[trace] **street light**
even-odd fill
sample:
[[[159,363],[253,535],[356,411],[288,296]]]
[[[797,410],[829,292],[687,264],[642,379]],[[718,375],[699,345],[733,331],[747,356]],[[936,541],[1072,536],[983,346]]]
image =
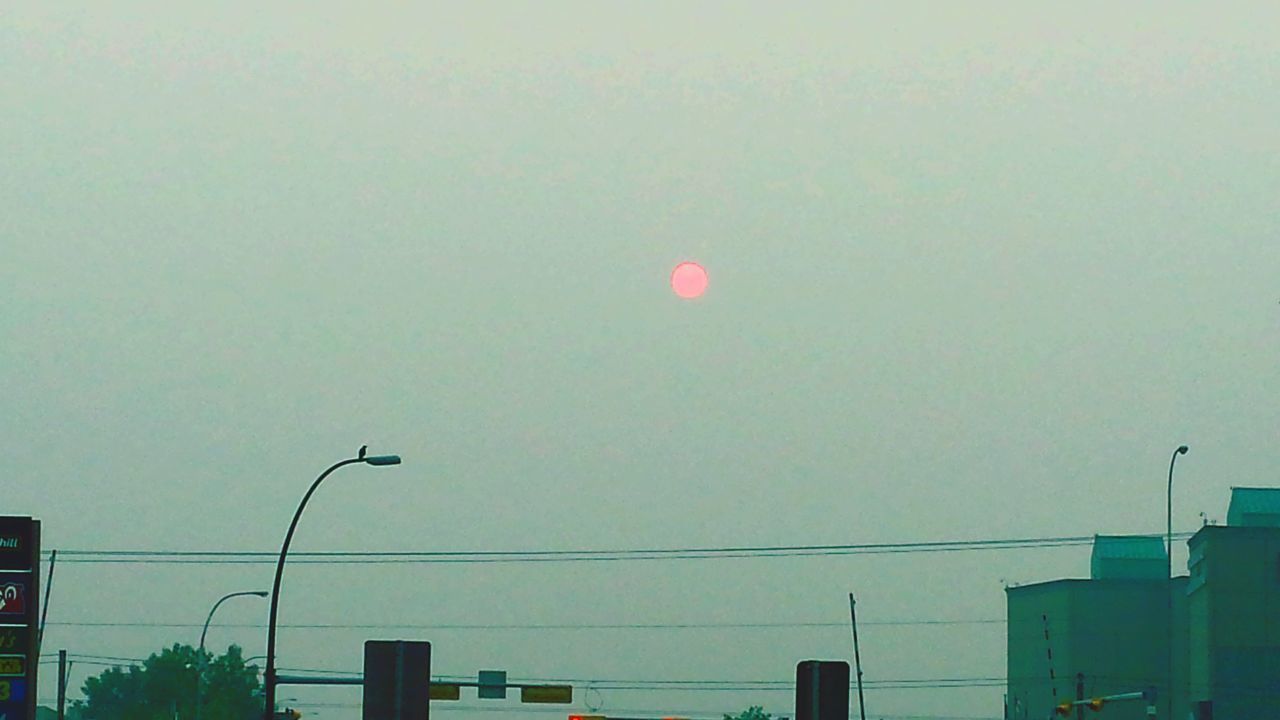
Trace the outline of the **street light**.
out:
[[[225,601],[231,598],[245,596],[268,597],[268,591],[241,591],[225,595],[214,604],[207,617],[202,630],[197,657],[197,691],[196,695],[195,720],[200,720],[204,676],[207,670],[207,665],[204,652],[206,635],[211,620],[219,606]]]
[[[1189,450],[1188,445],[1179,445],[1172,454],[1169,468],[1167,496],[1167,586],[1166,590],[1167,608],[1167,670],[1168,690],[1167,694],[1168,710],[1166,717],[1172,718],[1174,685],[1173,676],[1174,633],[1173,604],[1172,545],[1172,487],[1174,466],[1179,455],[1185,455]]]
[[[361,446],[356,457],[343,460],[332,465],[317,477],[304,496],[295,513],[284,540],[279,557],[271,597],[266,656],[266,667],[264,673],[264,720],[273,720],[276,689],[275,646],[279,594],[283,570],[287,553],[298,522],[307,503],[322,481],[332,473],[343,466],[360,463],[376,466],[399,465],[402,459],[397,455],[366,456],[367,446]]]

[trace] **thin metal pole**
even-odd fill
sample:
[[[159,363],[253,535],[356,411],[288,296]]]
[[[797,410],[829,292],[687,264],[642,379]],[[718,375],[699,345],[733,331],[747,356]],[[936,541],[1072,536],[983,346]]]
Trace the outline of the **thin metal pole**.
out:
[[[1187,445],[1181,445],[1173,451],[1169,468],[1167,494],[1167,562],[1166,589],[1167,611],[1166,620],[1167,640],[1167,705],[1166,716],[1172,718],[1173,702],[1173,653],[1174,629],[1173,606],[1172,538],[1172,487],[1174,467],[1178,456],[1187,453],[1189,449]]]
[[[44,600],[39,629],[37,635],[37,648],[42,645],[44,629],[46,624],[49,605],[49,601],[51,594],[53,575],[56,561],[57,551],[56,549],[51,552],[50,563],[48,577],[44,589]],[[37,662],[38,660],[39,651],[37,650]]]
[[[862,676],[856,620],[855,601],[853,593],[849,592],[849,597],[854,654],[860,716],[861,720],[866,720],[863,690]]]
[[[213,605],[207,617],[203,627],[197,651],[197,676],[196,699],[194,716],[196,720],[200,720],[202,713],[201,709],[203,694],[204,677],[207,671],[207,663],[205,659],[205,642],[208,628],[216,611],[224,601],[235,597],[248,596],[266,597],[266,593],[262,591],[241,591],[224,595]]]
[[[815,662],[810,665],[813,667],[813,681],[811,685],[811,695],[810,699],[811,707],[811,720],[822,720],[821,706],[821,680],[822,676],[820,663]]]
[[[279,557],[272,590],[267,641],[266,664],[264,675],[264,703],[263,716],[264,720],[273,720],[276,690],[275,648],[279,594],[284,564],[291,541],[302,513],[309,499],[324,479],[337,469],[346,465],[365,462],[364,457],[347,459],[336,463],[320,474],[305,494],[294,515],[284,540]]]
[[[57,688],[57,720],[65,720],[66,685],[67,683],[67,651],[64,649],[59,651],[58,666],[59,676]]]

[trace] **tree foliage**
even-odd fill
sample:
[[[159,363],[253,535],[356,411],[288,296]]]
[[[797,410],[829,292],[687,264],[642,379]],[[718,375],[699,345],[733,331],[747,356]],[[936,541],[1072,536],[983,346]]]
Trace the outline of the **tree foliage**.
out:
[[[724,714],[724,720],[772,720],[772,715],[764,711],[762,706],[751,706],[746,710],[736,715]]]
[[[199,651],[191,646],[176,644],[148,657],[139,665],[111,668],[86,680],[82,688],[84,699],[72,703],[72,717],[82,720],[181,720],[194,720],[200,662]],[[203,655],[205,665],[201,712],[202,720],[253,720],[261,716],[262,708],[257,666],[245,664],[240,647],[232,645],[224,655],[215,658],[206,650]]]

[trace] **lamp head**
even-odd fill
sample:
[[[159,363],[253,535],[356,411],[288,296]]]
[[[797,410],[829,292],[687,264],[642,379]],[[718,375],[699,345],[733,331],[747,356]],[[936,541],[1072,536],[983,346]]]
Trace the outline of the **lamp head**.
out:
[[[265,598],[270,594],[266,591],[252,591],[250,594],[254,596]]]
[[[380,455],[376,456],[367,456],[363,458],[364,462],[370,465],[377,466],[397,465],[401,463],[401,458],[397,455]]]

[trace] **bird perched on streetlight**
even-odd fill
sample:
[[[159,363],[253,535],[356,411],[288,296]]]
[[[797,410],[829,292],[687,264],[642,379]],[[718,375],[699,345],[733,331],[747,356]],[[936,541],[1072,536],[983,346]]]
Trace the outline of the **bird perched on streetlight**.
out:
[[[367,449],[367,445],[363,445],[359,448],[358,455],[358,459],[364,459],[366,455]]]

